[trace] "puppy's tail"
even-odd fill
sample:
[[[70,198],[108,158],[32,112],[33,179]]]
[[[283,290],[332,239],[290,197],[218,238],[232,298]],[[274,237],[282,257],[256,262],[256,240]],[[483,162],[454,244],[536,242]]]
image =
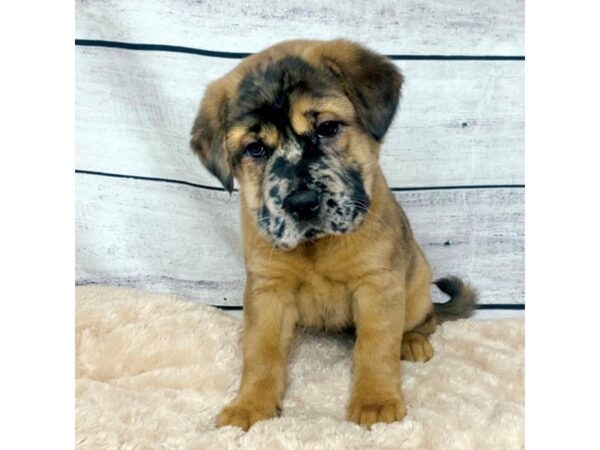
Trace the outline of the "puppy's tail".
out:
[[[473,287],[468,284],[463,282],[460,278],[452,276],[448,276],[439,279],[434,282],[439,289],[451,297],[449,301],[445,303],[434,303],[434,315],[438,322],[450,321],[470,317],[473,311],[478,298],[477,293]]]

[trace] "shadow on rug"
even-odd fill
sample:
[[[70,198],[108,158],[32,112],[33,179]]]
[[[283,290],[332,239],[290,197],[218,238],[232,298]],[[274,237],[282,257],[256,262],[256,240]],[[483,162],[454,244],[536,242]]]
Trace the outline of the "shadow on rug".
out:
[[[257,423],[248,433],[232,427],[217,429],[214,424],[216,415],[236,394],[241,371],[241,322],[211,307],[197,304],[172,295],[154,294],[132,289],[100,287],[78,287],[76,291],[76,441],[78,449],[157,448],[188,449],[445,449],[518,449],[524,447],[524,328],[522,319],[483,321],[465,320],[443,324],[431,338],[436,354],[428,363],[403,363],[403,386],[409,414],[400,422],[391,425],[377,424],[370,432],[344,420],[351,379],[351,340],[346,337],[298,333],[290,358],[289,382],[281,418]]]

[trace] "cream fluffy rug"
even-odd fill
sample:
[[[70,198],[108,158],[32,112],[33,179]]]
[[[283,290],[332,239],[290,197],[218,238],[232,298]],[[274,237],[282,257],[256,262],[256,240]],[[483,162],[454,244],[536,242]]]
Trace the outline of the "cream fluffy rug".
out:
[[[377,424],[369,431],[343,420],[348,399],[351,376],[351,342],[348,338],[298,333],[290,359],[290,382],[285,398],[282,418],[257,423],[248,433],[232,427],[217,429],[213,422],[220,409],[234,397],[240,377],[241,361],[240,343],[242,322],[215,309],[171,296],[121,288],[81,287],[76,289],[76,442],[79,449],[350,449],[518,449],[524,447],[524,332],[522,320],[464,321],[443,324],[431,338],[436,354],[428,363],[403,363],[403,385],[409,413],[402,422],[389,425]]]

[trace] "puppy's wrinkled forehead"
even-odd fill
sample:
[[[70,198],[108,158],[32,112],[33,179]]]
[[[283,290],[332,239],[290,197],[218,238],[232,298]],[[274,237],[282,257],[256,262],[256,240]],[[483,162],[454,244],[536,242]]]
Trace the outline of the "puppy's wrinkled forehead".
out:
[[[284,137],[292,130],[300,134],[305,133],[309,124],[303,123],[302,118],[310,119],[311,115],[315,117],[326,110],[332,114],[348,116],[353,115],[352,106],[345,96],[335,75],[324,69],[316,68],[297,56],[285,56],[280,59],[264,62],[251,69],[242,79],[239,84],[237,97],[231,106],[229,118],[229,126],[245,126],[255,132],[266,126]]]

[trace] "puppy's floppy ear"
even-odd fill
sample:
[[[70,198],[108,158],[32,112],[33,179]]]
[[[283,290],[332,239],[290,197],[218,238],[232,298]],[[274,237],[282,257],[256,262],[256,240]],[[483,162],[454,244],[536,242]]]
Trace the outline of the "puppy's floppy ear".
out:
[[[232,192],[234,184],[232,166],[230,159],[225,147],[226,135],[226,119],[228,97],[224,81],[218,80],[209,85],[206,90],[193,126],[191,132],[192,136],[190,143],[192,149],[198,155],[205,166],[213,175],[219,179],[227,191]]]
[[[359,119],[372,137],[379,141],[384,137],[390,125],[398,106],[403,80],[403,76],[390,59],[352,42],[344,40],[336,40],[323,43],[320,56],[322,63],[331,71],[341,79],[346,93],[355,107]]]

